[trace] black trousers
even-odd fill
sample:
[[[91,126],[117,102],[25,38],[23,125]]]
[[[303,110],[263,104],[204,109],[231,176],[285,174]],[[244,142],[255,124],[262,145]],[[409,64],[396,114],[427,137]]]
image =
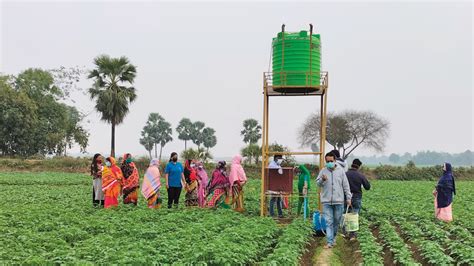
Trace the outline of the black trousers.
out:
[[[182,188],[180,187],[169,187],[167,191],[168,191],[168,208],[171,208],[173,203],[174,203],[176,207],[178,207],[179,201],[180,196]]]

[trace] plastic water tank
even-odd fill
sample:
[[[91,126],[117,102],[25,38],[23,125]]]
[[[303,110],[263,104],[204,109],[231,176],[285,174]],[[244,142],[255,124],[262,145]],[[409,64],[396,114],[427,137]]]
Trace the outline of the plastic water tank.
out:
[[[272,63],[273,79],[273,87],[307,87],[320,85],[321,48],[320,34],[313,34],[311,39],[307,31],[301,31],[296,33],[286,32],[281,32],[274,38],[272,43],[273,49]],[[284,92],[291,92],[291,89]]]

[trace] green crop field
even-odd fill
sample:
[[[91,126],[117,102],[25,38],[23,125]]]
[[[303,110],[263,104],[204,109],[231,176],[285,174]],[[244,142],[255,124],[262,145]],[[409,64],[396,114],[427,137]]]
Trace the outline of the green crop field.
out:
[[[395,260],[403,264],[411,264],[415,262],[425,264],[446,265],[453,264],[474,265],[474,204],[474,181],[456,182],[457,194],[454,198],[453,208],[454,222],[450,223],[440,222],[434,219],[434,198],[431,193],[436,183],[427,181],[379,181],[374,184],[374,189],[365,195],[364,202],[365,211],[360,214],[364,217],[362,231],[363,236],[361,246],[367,246],[367,253],[362,247],[361,252],[371,261],[380,262],[380,257],[385,257],[385,260]],[[370,237],[371,232],[375,234],[376,238]],[[381,246],[386,246],[384,252]]]
[[[57,263],[79,264],[124,263],[202,264],[219,265],[225,264],[296,265],[305,255],[312,236],[310,223],[295,218],[289,225],[280,224],[270,218],[259,218],[259,179],[252,179],[246,188],[246,214],[241,214],[229,210],[177,209],[171,210],[165,209],[153,210],[147,209],[142,198],[138,207],[124,206],[110,210],[98,209],[91,207],[91,190],[90,177],[83,174],[59,173],[0,173],[0,192],[3,199],[0,204],[0,264],[34,264]],[[458,182],[454,206],[455,223],[447,224],[436,222],[433,217],[433,198],[431,194],[435,182],[423,181],[375,181],[372,190],[364,194],[359,247],[365,264],[372,265],[396,260],[402,264],[474,264],[473,216],[474,182]]]

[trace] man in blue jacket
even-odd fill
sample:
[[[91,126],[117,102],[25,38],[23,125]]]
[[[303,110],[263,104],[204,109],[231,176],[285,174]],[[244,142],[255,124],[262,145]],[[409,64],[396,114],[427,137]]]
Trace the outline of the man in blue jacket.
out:
[[[330,152],[325,155],[326,166],[319,173],[317,180],[317,184],[321,189],[321,202],[323,206],[323,215],[326,222],[326,233],[327,243],[324,248],[332,248],[335,244],[335,238],[343,214],[344,202],[346,198],[346,204],[350,206],[351,204],[351,195],[349,183],[346,176],[345,170],[340,165],[336,163],[336,156]]]

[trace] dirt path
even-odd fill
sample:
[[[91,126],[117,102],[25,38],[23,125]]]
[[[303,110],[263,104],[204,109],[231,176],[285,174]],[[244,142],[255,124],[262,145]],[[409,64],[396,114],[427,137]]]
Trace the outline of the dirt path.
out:
[[[331,256],[333,256],[333,249],[326,249],[322,248],[321,252],[319,253],[315,263],[314,265],[323,266],[327,266],[331,265],[330,260]]]
[[[306,250],[307,250],[300,261],[300,265],[305,265],[330,266],[345,266],[360,265],[362,262],[362,258],[360,254],[358,242],[351,242],[339,236],[338,236],[336,241],[337,245],[330,249],[324,249],[324,245],[327,243],[325,237],[314,237],[311,242],[307,245]]]

